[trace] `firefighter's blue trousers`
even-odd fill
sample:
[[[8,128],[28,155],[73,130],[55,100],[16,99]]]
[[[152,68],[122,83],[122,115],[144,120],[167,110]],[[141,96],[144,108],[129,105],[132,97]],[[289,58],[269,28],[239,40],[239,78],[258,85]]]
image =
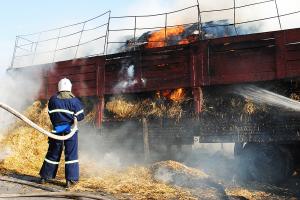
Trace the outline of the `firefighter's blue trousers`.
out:
[[[70,180],[77,181],[79,180],[79,173],[78,152],[78,133],[77,131],[70,139],[63,141],[56,140],[51,138],[49,138],[49,145],[47,153],[41,169],[40,174],[41,178],[50,179],[51,179],[55,178],[58,168],[58,166],[64,146],[65,160],[65,176],[66,180]]]

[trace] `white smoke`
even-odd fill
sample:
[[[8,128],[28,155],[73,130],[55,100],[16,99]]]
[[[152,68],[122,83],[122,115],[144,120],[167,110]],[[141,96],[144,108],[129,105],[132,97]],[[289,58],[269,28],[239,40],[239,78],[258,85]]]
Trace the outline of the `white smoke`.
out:
[[[125,65],[124,64],[119,72],[119,82],[114,86],[113,91],[117,93],[121,92],[125,92],[126,89],[135,86],[137,83],[138,85],[138,80],[136,79],[134,75],[135,75],[135,66],[133,65],[128,65],[130,66]]]
[[[19,111],[22,111],[27,105],[31,104],[34,99],[36,99],[41,85],[41,81],[42,75],[34,73],[33,74],[27,73],[29,72],[16,73],[13,71],[8,71],[4,68],[0,68],[0,102],[5,103]],[[3,110],[0,110],[0,133],[2,133],[8,126],[14,122],[16,118],[10,114]]]
[[[79,155],[81,162],[92,162],[95,167],[101,169],[101,168],[120,169],[127,166],[141,163],[144,161],[143,156],[143,145],[141,135],[142,130],[137,127],[137,124],[129,122],[126,122],[119,126],[113,126],[108,129],[104,127],[100,130],[93,127],[86,126],[80,127],[79,134]],[[96,172],[90,172],[93,173],[98,173]]]

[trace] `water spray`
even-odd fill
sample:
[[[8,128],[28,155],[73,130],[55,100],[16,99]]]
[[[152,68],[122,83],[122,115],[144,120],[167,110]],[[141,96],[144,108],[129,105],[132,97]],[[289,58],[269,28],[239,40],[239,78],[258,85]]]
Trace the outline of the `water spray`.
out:
[[[241,86],[234,88],[233,92],[257,103],[265,103],[270,105],[273,106],[290,109],[294,111],[300,111],[300,102],[297,101],[289,98],[261,88],[251,85],[247,85],[245,86]]]
[[[12,114],[26,123],[33,128],[42,133],[53,139],[60,140],[66,140],[70,138],[75,134],[78,129],[77,125],[77,123],[78,125],[76,116],[74,119],[74,124],[72,128],[70,133],[66,135],[62,136],[59,136],[47,131],[33,122],[25,116],[20,113],[11,107],[5,104],[0,102],[0,107],[5,110]]]

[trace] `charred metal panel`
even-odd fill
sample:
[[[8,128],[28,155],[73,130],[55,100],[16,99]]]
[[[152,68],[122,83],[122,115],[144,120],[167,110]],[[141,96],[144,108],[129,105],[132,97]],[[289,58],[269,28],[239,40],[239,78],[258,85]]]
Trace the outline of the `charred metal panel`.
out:
[[[190,61],[189,56],[189,52],[182,48],[159,48],[155,50],[147,49],[137,52],[132,52],[130,55],[126,54],[119,54],[119,56],[114,59],[108,59],[105,68],[105,94],[120,93],[125,93],[157,90],[166,89],[170,89],[190,86],[190,71],[189,67]]]
[[[276,75],[275,71],[276,55],[275,40],[271,38],[264,40],[261,39],[257,41],[242,41],[229,43],[217,44],[211,44],[209,54],[209,72],[210,84],[231,84],[236,83],[256,81],[269,80],[275,79]]]
[[[146,82],[144,88],[147,88],[147,90],[154,90],[169,89],[186,87],[190,87],[190,65],[191,65],[189,57],[189,52],[183,48],[172,50],[167,50],[154,52],[150,52],[144,51],[141,61],[142,67],[142,77]]]
[[[286,77],[286,51],[285,47],[286,41],[286,37],[285,32],[276,32],[278,33],[275,33],[276,42],[275,40],[276,48],[276,78],[281,79]]]
[[[286,53],[286,76],[289,77],[295,77],[300,76],[300,39],[298,34],[298,41],[294,43],[289,43],[285,45]],[[293,41],[295,41],[295,37],[294,36]],[[288,33],[287,31],[286,35]],[[288,39],[291,40],[291,38]]]
[[[299,36],[300,34],[300,30],[299,28],[297,29],[291,29],[282,31],[286,36],[286,43],[298,43],[300,40]]]

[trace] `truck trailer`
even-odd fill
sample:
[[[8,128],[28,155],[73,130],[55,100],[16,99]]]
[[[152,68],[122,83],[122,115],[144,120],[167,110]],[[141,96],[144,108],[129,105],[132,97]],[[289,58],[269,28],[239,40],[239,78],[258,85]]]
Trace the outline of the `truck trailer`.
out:
[[[13,74],[26,73],[43,81],[37,99],[47,101],[57,90],[57,84],[60,79],[66,77],[72,81],[74,94],[86,102],[87,110],[96,110],[95,128],[102,135],[104,130],[113,130],[129,122],[132,126],[120,137],[120,141],[128,138],[136,138],[136,145],[141,144],[147,158],[151,157],[151,151],[156,150],[169,149],[173,146],[192,145],[196,143],[235,143],[234,153],[240,164],[241,174],[248,178],[269,182],[278,182],[292,175],[300,163],[300,117],[299,112],[292,108],[287,108],[270,105],[267,101],[255,101],[255,92],[262,95],[266,91],[300,101],[299,79],[300,75],[300,28],[242,35],[237,34],[230,36],[232,31],[220,38],[208,37],[203,37],[205,27],[201,27],[202,23],[197,23],[198,32],[194,31],[184,39],[180,38],[179,42],[166,45],[167,27],[163,29],[165,39],[161,41],[162,45],[153,45],[149,47],[150,41],[144,42],[135,38],[126,41],[126,47],[122,52],[58,61],[18,68],[11,67],[7,72]],[[123,103],[129,108],[121,114],[114,110],[118,104],[113,104],[114,100]],[[239,91],[254,93],[251,99],[244,96]],[[112,133],[106,137],[114,137]]]

